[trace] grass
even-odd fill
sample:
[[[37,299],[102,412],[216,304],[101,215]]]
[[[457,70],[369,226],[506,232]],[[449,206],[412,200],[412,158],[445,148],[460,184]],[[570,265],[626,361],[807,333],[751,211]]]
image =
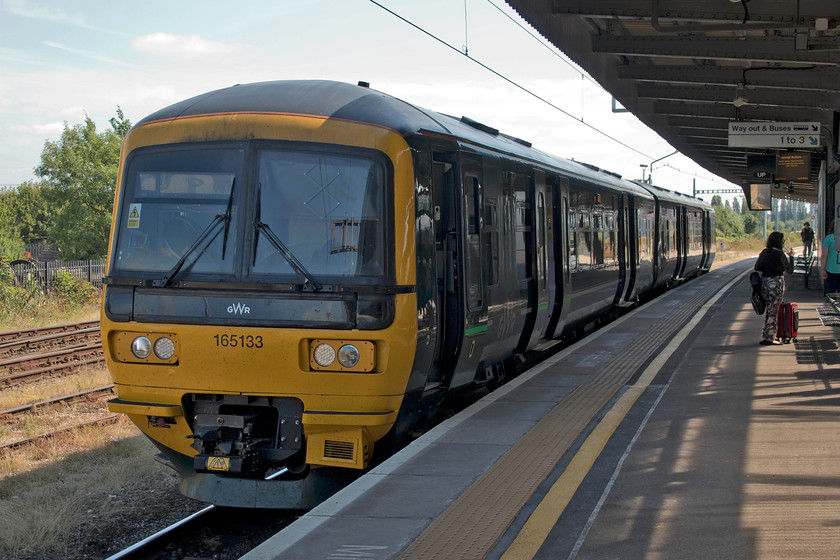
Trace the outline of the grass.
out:
[[[17,385],[0,390],[0,410],[6,410],[15,407],[42,401],[52,398],[75,393],[110,384],[112,380],[106,366],[85,368],[76,374],[43,380],[36,383]]]
[[[35,560],[101,558],[106,557],[206,505],[186,499],[178,493],[176,473],[152,460],[158,449],[123,415],[115,424],[102,427],[88,427],[17,449],[0,451],[0,557],[4,560]],[[80,304],[70,298],[36,296],[19,309],[0,305],[0,331],[12,330],[99,319],[99,298],[84,298]],[[0,391],[0,410],[47,399],[111,383],[105,367],[86,369],[76,374]],[[43,431],[38,418],[32,417],[28,431]]]
[[[55,307],[48,304],[30,303],[21,310],[11,311],[0,318],[0,331],[9,331],[53,325],[79,322],[83,321],[98,320],[100,314],[98,301],[96,302],[82,305]]]
[[[738,253],[747,252],[753,253],[757,256],[760,251],[766,246],[766,240],[752,237],[734,240],[722,240],[723,246],[723,250],[722,252],[718,246],[718,251],[723,253],[732,252]]]
[[[136,528],[149,513],[143,510],[152,499],[163,514],[174,503],[184,503],[177,494],[175,473],[151,460],[156,448],[145,438],[141,436],[127,418],[123,418],[107,430],[95,428],[83,429],[68,435],[11,452],[0,452],[0,542],[0,558],[14,560],[102,557],[132,542],[119,542],[126,534],[126,527]],[[176,511],[175,518],[185,513]]]

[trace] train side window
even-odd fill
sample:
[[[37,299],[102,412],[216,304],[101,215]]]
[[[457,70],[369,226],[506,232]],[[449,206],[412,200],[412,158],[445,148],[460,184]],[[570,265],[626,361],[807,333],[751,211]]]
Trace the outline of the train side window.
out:
[[[485,254],[489,262],[487,277],[487,285],[493,285],[497,284],[499,275],[499,256],[498,212],[496,199],[490,199],[485,201],[485,205],[484,226],[483,231],[485,246]]]

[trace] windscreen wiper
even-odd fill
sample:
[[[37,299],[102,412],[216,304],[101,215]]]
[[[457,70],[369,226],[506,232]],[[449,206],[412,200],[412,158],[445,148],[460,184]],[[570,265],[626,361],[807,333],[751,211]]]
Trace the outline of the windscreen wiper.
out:
[[[225,223],[224,228],[222,252],[222,259],[224,261],[230,225],[235,183],[235,175],[232,180],[227,207],[223,217]]]
[[[303,284],[303,290],[316,292],[321,290],[322,286],[314,278],[311,274],[286,246],[276,235],[269,226],[261,221],[261,184],[258,182],[257,189],[256,212],[254,223],[254,228],[257,233],[262,232],[293,269],[296,273]],[[256,235],[254,243],[252,265],[256,262],[259,235]]]
[[[172,282],[175,276],[179,273],[186,261],[212,232],[218,224],[224,223],[224,233],[222,255],[222,259],[224,259],[231,217],[235,183],[235,176],[231,185],[228,203],[224,214],[217,214],[204,230],[183,254],[178,261],[167,273],[162,279],[152,281],[153,287],[166,287]],[[212,238],[196,255],[195,259],[198,259],[207,249],[212,241]]]

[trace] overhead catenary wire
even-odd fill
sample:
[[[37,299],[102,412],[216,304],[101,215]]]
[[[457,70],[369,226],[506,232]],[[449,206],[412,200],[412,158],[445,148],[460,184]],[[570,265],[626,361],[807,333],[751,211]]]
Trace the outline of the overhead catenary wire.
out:
[[[554,46],[547,43],[537,35],[523,25],[491,0],[486,1],[499,11],[503,15],[527,33],[544,47],[562,62],[569,66],[574,71],[581,75],[581,78],[587,80],[602,90],[606,91],[600,84],[579,67],[575,64],[559,54]]]
[[[471,61],[529,95],[587,127],[593,131],[622,146],[648,159],[653,160],[655,158],[620,140],[608,134],[582,119],[579,119],[572,114],[522,85],[498,71],[430,32],[385,6],[375,0],[370,0],[370,2],[438,42],[467,58]]]

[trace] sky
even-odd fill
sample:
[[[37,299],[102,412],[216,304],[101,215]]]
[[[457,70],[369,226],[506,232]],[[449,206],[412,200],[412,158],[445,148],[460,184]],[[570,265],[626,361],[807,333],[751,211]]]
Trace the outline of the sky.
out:
[[[611,96],[541,37],[501,0],[249,0],[237,3],[211,0],[121,2],[94,0],[0,0],[0,187],[38,179],[34,172],[46,142],[59,140],[64,127],[83,124],[88,115],[103,132],[119,107],[133,124],[160,108],[195,95],[240,83],[293,79],[327,79],[351,83],[368,82],[370,87],[432,110],[456,116],[464,115],[532,143],[534,147],[548,153],[592,164],[636,180],[652,172],[654,184],[691,195],[693,189],[733,189],[730,183],[706,171],[673,148],[629,113],[613,113]]]

